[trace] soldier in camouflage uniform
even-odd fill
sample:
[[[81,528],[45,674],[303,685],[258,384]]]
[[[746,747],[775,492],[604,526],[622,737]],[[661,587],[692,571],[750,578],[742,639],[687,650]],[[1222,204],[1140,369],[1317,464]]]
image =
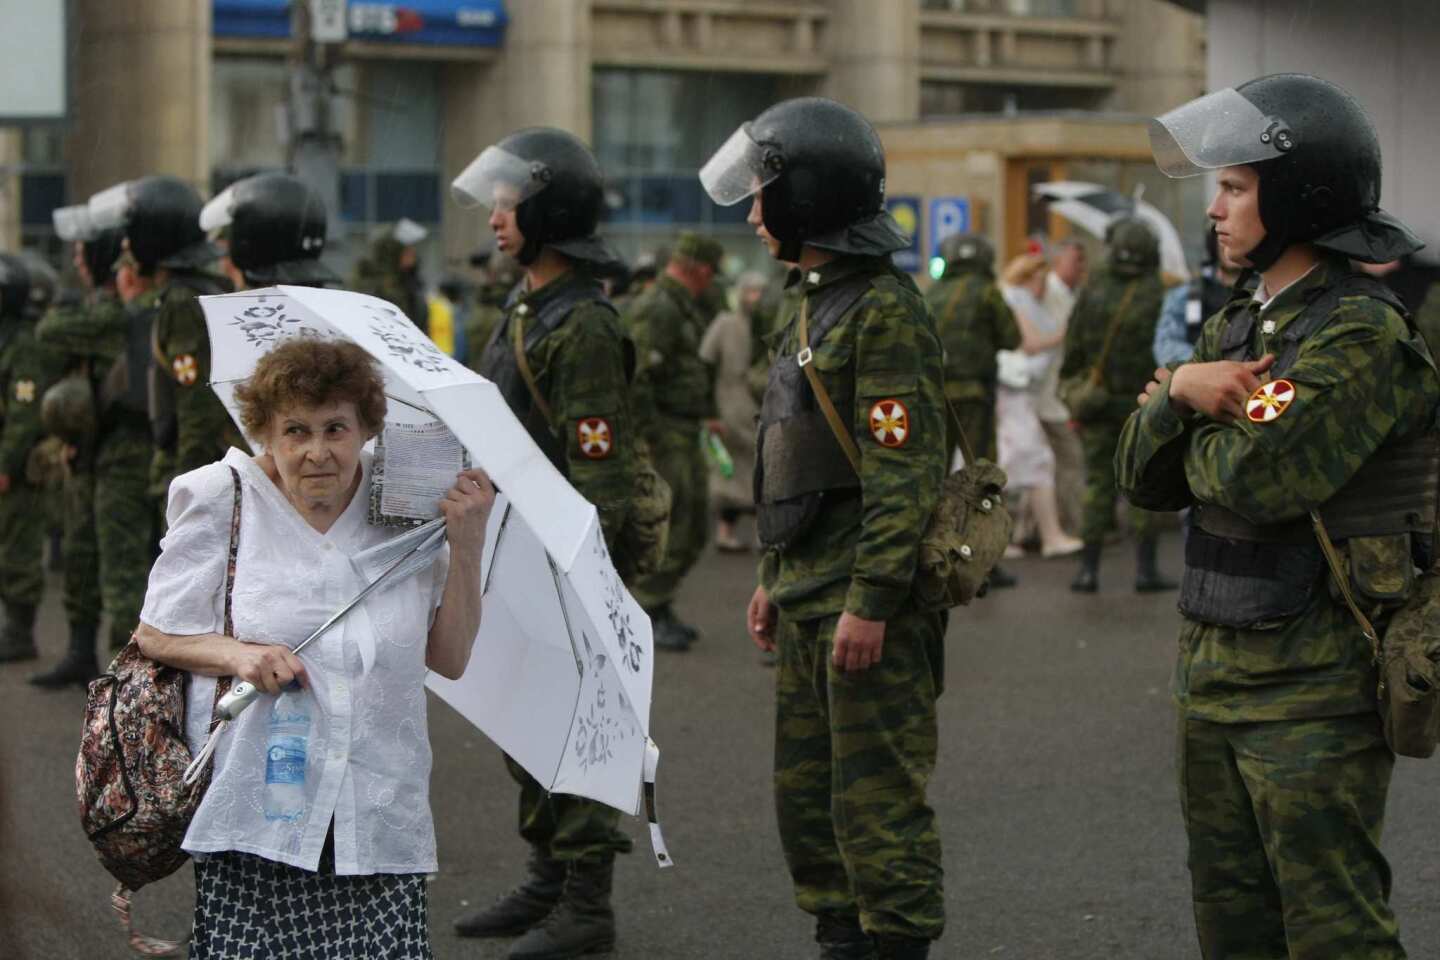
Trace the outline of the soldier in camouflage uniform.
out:
[[[593,272],[618,258],[595,233],[602,204],[602,173],[589,149],[572,135],[552,128],[530,128],[510,135],[481,153],[452,184],[452,193],[465,205],[487,207],[499,250],[514,256],[525,270],[523,282],[510,294],[504,319],[479,360],[479,372],[494,383],[540,447],[580,494],[598,508],[601,529],[622,577],[628,567],[621,534],[630,511],[636,475],[639,437],[631,410],[628,382],[634,371],[634,350]],[[507,767],[520,786],[520,833],[531,849],[526,881],[493,905],[471,911],[454,921],[457,934],[476,937],[520,936],[507,954],[513,960],[558,960],[611,949],[616,937],[611,895],[615,855],[631,851],[631,840],[618,828],[619,812],[595,801],[548,793],[524,769],[507,757]]]
[[[96,229],[121,229],[125,248],[116,282],[127,311],[125,348],[105,376],[100,393],[102,441],[97,456],[97,530],[101,552],[102,595],[111,621],[111,645],[122,646],[137,620],[157,542],[161,504],[172,477],[218,460],[227,448],[243,441],[209,384],[209,340],[197,296],[226,291],[228,284],[201,269],[215,260],[219,251],[207,241],[197,221],[202,204],[194,188],[172,176],[151,176],[110,187],[88,202]],[[137,430],[143,417],[150,427],[148,437]],[[106,557],[127,558],[126,564],[107,564]],[[141,504],[148,504],[149,521],[140,517]],[[142,465],[142,453],[151,459]]]
[[[1379,209],[1381,155],[1373,128],[1360,105],[1338,88],[1312,77],[1294,74],[1266,77],[1196,100],[1151,123],[1152,145],[1163,171],[1174,177],[1218,170],[1218,190],[1209,210],[1225,252],[1263,280],[1254,296],[1238,296],[1206,324],[1192,362],[1157,372],[1125,428],[1115,459],[1121,488],[1135,503],[1152,508],[1196,507],[1179,607],[1184,617],[1174,687],[1179,713],[1179,776],[1199,941],[1205,959],[1394,960],[1405,956],[1388,902],[1391,878],[1380,837],[1393,762],[1376,710],[1377,673],[1371,647],[1333,582],[1317,536],[1320,522],[1349,563],[1349,585],[1381,631],[1414,582],[1413,564],[1431,565],[1440,443],[1434,430],[1440,383],[1430,353],[1388,289],[1346,263],[1392,260],[1421,246],[1405,226]]]
[[[799,263],[798,294],[784,314],[761,414],[756,474],[757,526],[766,549],[746,622],[761,649],[778,648],[775,788],[781,837],[800,908],[814,917],[821,958],[924,958],[944,927],[940,838],[925,791],[937,754],[936,701],[942,689],[944,614],[918,609],[911,595],[921,533],[940,495],[946,468],[942,351],[935,325],[913,281],[892,266],[889,255],[909,242],[884,209],[884,152],[866,119],[831,100],[805,98],[779,103],[737,130],[701,170],[701,181],[714,201],[730,205],[753,195],[750,220],[778,260]],[[824,386],[815,391],[807,370]]]
[[[944,275],[926,291],[925,299],[932,312],[945,350],[945,389],[947,397],[978,457],[996,461],[995,407],[997,366],[996,351],[1018,349],[1021,339],[1019,328],[994,279],[994,249],[982,235],[975,234],[950,236],[941,243],[941,254],[946,263]],[[947,444],[952,453],[959,443],[955,425],[947,420]]]
[[[44,432],[40,422],[40,402],[45,392],[65,371],[64,355],[38,342],[34,336],[35,317],[29,310],[30,276],[23,260],[15,254],[4,253],[0,255],[0,400],[3,404],[3,419],[0,423],[0,600],[3,604],[4,625],[0,635],[0,663],[35,658],[34,624],[44,585],[42,560],[49,519],[43,504],[43,491],[27,469]]]
[[[1064,385],[1091,378],[1098,364],[1104,399],[1093,409],[1071,409],[1071,414],[1079,424],[1087,473],[1080,538],[1084,541],[1080,569],[1070,588],[1074,592],[1095,593],[1098,589],[1098,571],[1105,535],[1114,527],[1116,496],[1113,452],[1135,396],[1144,386],[1154,368],[1152,346],[1164,293],[1159,270],[1159,245],[1154,233],[1139,219],[1125,219],[1112,226],[1108,235],[1108,262],[1093,274],[1079,292],[1068,324],[1061,370],[1062,398],[1066,396]],[[1133,531],[1137,539],[1136,591],[1151,592],[1175,589],[1176,585],[1159,574],[1157,562],[1157,518],[1147,511],[1131,509]]]
[[[407,218],[402,218],[373,243],[366,257],[357,264],[349,289],[384,299],[397,307],[421,330],[428,332],[428,314],[423,285],[418,270],[418,245],[429,235],[425,228]]]
[[[637,363],[634,403],[642,435],[647,439],[657,468],[671,489],[673,499],[665,560],[659,569],[637,579],[631,591],[653,621],[656,648],[683,651],[698,637],[698,630],[676,618],[672,605],[679,585],[704,551],[709,521],[708,474],[700,442],[702,422],[711,428],[717,423],[713,368],[699,357],[699,346],[709,322],[699,300],[712,285],[724,251],[718,242],[686,232],[678,240],[664,273],[631,304],[624,319],[635,344]]]
[[[127,319],[116,289],[115,262],[121,255],[123,238],[119,230],[95,231],[76,229],[65,211],[85,211],[85,206],[56,211],[57,232],[74,243],[74,266],[87,292],[81,301],[56,303],[35,328],[38,340],[66,355],[67,377],[44,396],[42,415],[47,431],[63,439],[72,451],[64,485],[65,514],[63,527],[64,603],[70,630],[66,656],[52,669],[29,679],[32,684],[51,689],[86,683],[97,674],[96,641],[102,609],[100,548],[96,523],[96,464],[100,438],[96,398],[103,376],[125,349]],[[111,559],[109,565],[132,563],[148,572],[148,556]],[[148,443],[140,461],[148,464]],[[142,433],[148,441],[148,429],[141,421]]]

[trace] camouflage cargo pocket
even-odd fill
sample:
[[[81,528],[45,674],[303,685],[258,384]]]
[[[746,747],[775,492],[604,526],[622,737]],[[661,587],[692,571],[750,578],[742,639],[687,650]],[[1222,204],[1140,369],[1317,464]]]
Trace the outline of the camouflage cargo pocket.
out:
[[[1409,534],[1401,533],[1392,535],[1351,538],[1347,543],[1351,584],[1360,597],[1388,606],[1398,606],[1409,598],[1415,583],[1415,572]]]

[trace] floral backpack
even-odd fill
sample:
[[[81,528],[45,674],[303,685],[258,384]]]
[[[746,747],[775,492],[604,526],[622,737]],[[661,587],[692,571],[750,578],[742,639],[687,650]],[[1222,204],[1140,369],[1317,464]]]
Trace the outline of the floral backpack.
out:
[[[101,863],[119,882],[110,900],[135,952],[145,956],[177,956],[181,945],[134,933],[129,916],[132,892],[173,873],[189,858],[180,845],[209,783],[213,766],[208,763],[199,778],[188,785],[181,779],[192,758],[185,734],[187,672],[145,658],[134,635],[102,676],[90,683],[80,749],[75,769],[78,810],[82,826]],[[224,599],[224,631],[233,636],[231,603],[241,512],[240,475],[231,467],[234,495]],[[217,681],[216,704],[229,688],[229,677]]]

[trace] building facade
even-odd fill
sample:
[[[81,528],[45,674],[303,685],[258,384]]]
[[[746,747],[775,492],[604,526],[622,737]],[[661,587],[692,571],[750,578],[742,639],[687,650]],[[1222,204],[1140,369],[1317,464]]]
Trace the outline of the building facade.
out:
[[[571,130],[593,144],[610,179],[605,230],[628,257],[663,243],[683,228],[714,231],[740,261],[761,259],[742,209],[715,208],[694,176],[703,160],[736,126],[779,98],[817,93],[849,103],[877,122],[891,156],[890,192],[917,198],[915,227],[928,247],[930,198],[965,198],[974,225],[989,230],[1007,253],[1035,232],[1064,232],[1028,200],[1029,184],[1058,175],[1124,184],[1144,159],[1142,119],[1198,94],[1203,86],[1205,49],[1203,17],[1159,0],[490,0],[409,0],[387,4],[349,0],[350,37],[339,49],[331,124],[341,143],[340,215],[352,257],[363,239],[403,214],[434,228],[426,257],[432,273],[490,242],[483,218],[453,205],[447,183],[482,147],[516,127],[548,123]],[[0,160],[11,157],[22,201],[8,226],[12,242],[50,246],[49,209],[128,177],[163,171],[185,177],[207,194],[239,176],[287,164],[285,107],[293,53],[286,0],[73,0],[73,108],[64,131],[40,127],[0,136]]]

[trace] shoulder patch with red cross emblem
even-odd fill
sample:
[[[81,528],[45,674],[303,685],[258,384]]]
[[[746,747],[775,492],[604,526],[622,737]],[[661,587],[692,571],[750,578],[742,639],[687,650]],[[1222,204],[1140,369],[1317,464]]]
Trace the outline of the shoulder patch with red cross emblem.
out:
[[[192,386],[198,378],[198,365],[194,356],[190,354],[179,354],[172,361],[172,372],[177,383],[183,386]]]
[[[1282,379],[1263,384],[1252,393],[1246,403],[1246,415],[1249,420],[1256,423],[1268,423],[1278,418],[1290,407],[1296,397],[1296,389],[1290,381]]]
[[[879,401],[872,406],[869,416],[869,423],[872,435],[878,444],[888,448],[898,448],[904,446],[910,435],[909,415],[906,406],[897,399],[890,398]]]
[[[577,437],[581,453],[588,459],[599,460],[608,458],[613,448],[613,439],[610,424],[604,418],[584,418],[577,423]]]

